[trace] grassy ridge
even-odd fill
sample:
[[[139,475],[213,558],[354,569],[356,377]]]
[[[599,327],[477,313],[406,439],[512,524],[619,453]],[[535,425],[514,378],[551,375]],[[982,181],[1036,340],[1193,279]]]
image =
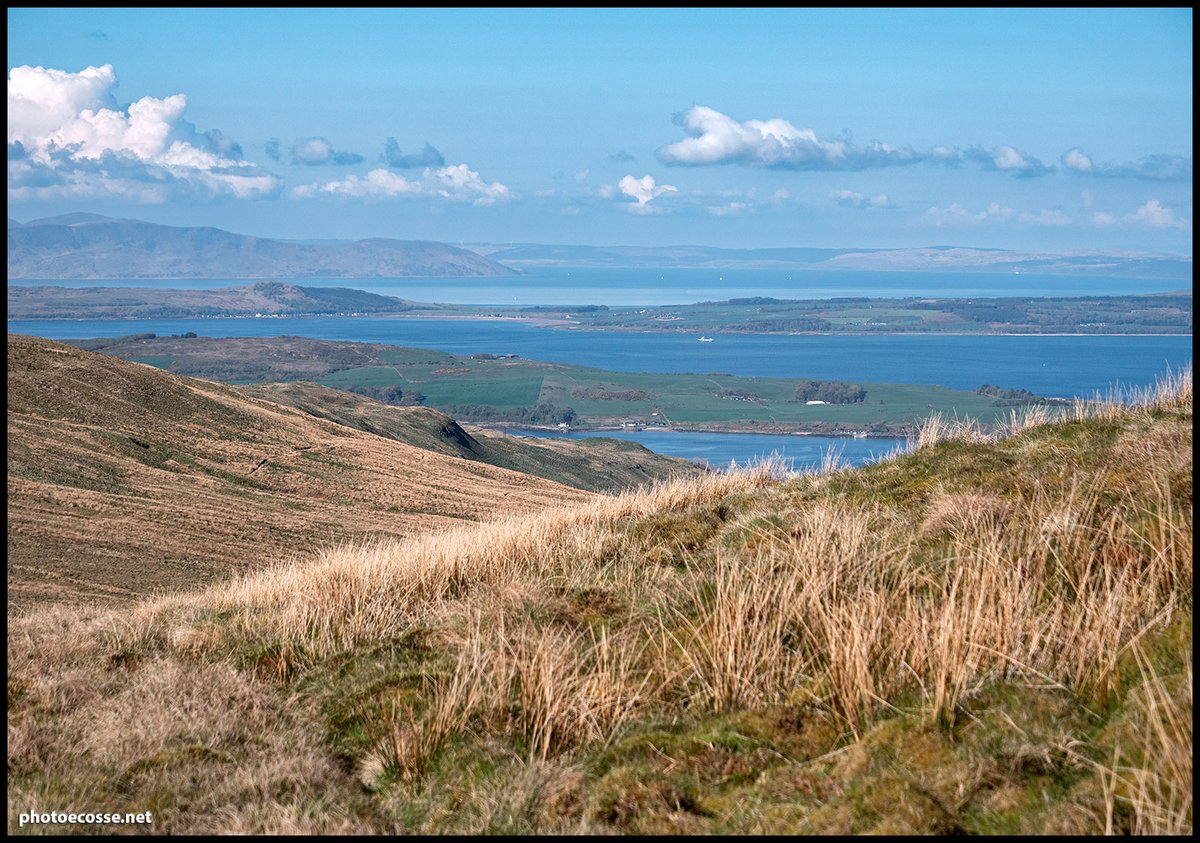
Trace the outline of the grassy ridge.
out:
[[[922,429],[914,453],[861,469],[779,479],[771,469],[687,480],[574,508],[322,553],[307,564],[274,568],[210,591],[149,603],[121,617],[46,613],[22,620],[9,636],[9,817],[26,805],[103,804],[114,809],[156,810],[157,831],[442,832],[1191,833],[1192,394],[1190,373],[1129,406],[1078,405],[1064,418],[1043,407],[1013,422],[1001,438],[936,418]]]

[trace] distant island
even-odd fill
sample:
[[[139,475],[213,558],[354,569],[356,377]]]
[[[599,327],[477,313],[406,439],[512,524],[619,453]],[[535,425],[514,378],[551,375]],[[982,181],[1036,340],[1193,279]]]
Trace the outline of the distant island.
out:
[[[236,234],[212,227],[174,227],[127,219],[116,219],[83,212],[25,222],[8,221],[8,278],[13,279],[74,279],[191,278],[288,279],[321,278],[511,276],[521,273],[479,254],[439,242],[377,238],[345,243],[299,243]]]
[[[268,317],[289,315],[345,315],[401,313],[419,308],[424,312],[437,311],[438,305],[418,304],[404,299],[340,287],[305,287],[282,282],[265,281],[243,286],[205,290],[105,287],[13,286],[8,289],[8,318],[13,319],[164,319],[211,317]]]
[[[772,297],[749,297],[682,305],[642,307],[555,307],[537,306],[495,310],[496,315],[534,318],[560,327],[647,332],[706,333],[855,334],[941,333],[950,334],[1192,334],[1193,297],[1190,291],[1136,295],[1064,297],[916,297],[896,298],[836,297],[828,299],[780,299]],[[465,310],[459,305],[445,309],[449,313]]]

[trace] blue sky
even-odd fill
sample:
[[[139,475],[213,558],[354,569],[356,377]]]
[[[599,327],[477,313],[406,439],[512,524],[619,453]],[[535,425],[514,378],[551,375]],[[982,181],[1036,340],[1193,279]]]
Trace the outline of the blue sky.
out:
[[[458,241],[665,245],[902,247],[947,244],[1045,251],[1131,250],[1192,253],[1192,10],[1124,10],[181,10],[9,9],[9,216],[20,220],[77,210],[289,238],[399,237]]]

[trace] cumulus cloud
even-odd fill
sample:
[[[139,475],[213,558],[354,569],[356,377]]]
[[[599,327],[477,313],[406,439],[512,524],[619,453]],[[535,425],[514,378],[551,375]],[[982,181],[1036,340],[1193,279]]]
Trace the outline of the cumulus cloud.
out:
[[[1074,147],[1062,156],[1062,164],[1067,169],[1082,173],[1090,173],[1093,169],[1093,163],[1091,159],[1087,154]]]
[[[1101,211],[1097,211],[1092,214],[1092,223],[1099,226],[1105,226],[1114,224],[1116,220],[1115,216],[1109,212]]]
[[[635,163],[637,160],[636,156],[624,150],[620,150],[608,157],[610,162],[619,164],[626,163]]]
[[[1098,163],[1082,150],[1074,148],[1063,154],[1062,161],[1064,168],[1076,173],[1111,178],[1133,178],[1149,180],[1190,180],[1192,176],[1192,158],[1183,156],[1161,154],[1148,156],[1135,162],[1119,164],[1110,162]]]
[[[856,208],[886,208],[893,207],[893,203],[886,194],[882,193],[872,197],[851,190],[838,189],[830,192],[830,198],[837,204],[843,207]]]
[[[906,147],[896,147],[876,141],[866,146],[858,146],[845,139],[823,140],[811,129],[796,127],[784,119],[738,121],[709,107],[695,106],[679,117],[678,122],[695,136],[661,147],[657,152],[660,162],[673,165],[705,165],[738,163],[797,170],[856,170],[914,163],[929,157]]]
[[[19,149],[15,165],[9,161],[9,199],[104,196],[156,203],[183,192],[249,198],[275,195],[282,185],[277,177],[242,159],[240,145],[216,129],[203,134],[184,118],[188,98],[181,93],[161,99],[146,96],[125,107],[118,106],[112,94],[117,82],[112,65],[103,65],[75,73],[51,68],[23,66],[10,69],[8,84],[8,140],[11,156]]]
[[[281,141],[277,138],[270,138],[264,145],[264,150],[268,156],[273,160],[278,161],[282,161],[281,146]]]
[[[667,184],[658,185],[652,176],[646,175],[639,179],[631,175],[627,175],[620,180],[617,186],[621,193],[635,200],[635,204],[629,205],[630,210],[637,213],[652,213],[653,207],[649,204],[656,198],[667,193],[677,192],[677,188]]]
[[[392,169],[431,168],[441,167],[445,165],[444,157],[437,149],[427,142],[420,153],[406,154],[402,152],[395,138],[390,137],[386,140],[381,162]]]
[[[1172,210],[1163,206],[1159,200],[1151,199],[1138,208],[1132,217],[1136,220],[1156,228],[1175,228],[1183,230],[1188,227],[1188,221],[1177,218]]]
[[[351,175],[344,179],[325,183],[300,186],[293,190],[293,195],[301,198],[322,195],[337,195],[376,200],[400,198],[430,198],[484,205],[507,200],[511,197],[509,189],[499,182],[488,183],[463,163],[439,168],[426,168],[420,177],[411,179],[383,168],[372,169],[365,177]]]
[[[310,166],[330,165],[343,166],[353,165],[361,163],[365,160],[364,156],[354,153],[335,150],[331,142],[322,137],[310,137],[297,141],[291,148],[292,163]]]

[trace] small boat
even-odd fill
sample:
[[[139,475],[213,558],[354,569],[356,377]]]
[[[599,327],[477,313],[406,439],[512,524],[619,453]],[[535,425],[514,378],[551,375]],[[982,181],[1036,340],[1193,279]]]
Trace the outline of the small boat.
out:
[[[697,340],[700,342],[712,342],[713,340],[712,338],[704,337],[706,336],[702,336]]]

